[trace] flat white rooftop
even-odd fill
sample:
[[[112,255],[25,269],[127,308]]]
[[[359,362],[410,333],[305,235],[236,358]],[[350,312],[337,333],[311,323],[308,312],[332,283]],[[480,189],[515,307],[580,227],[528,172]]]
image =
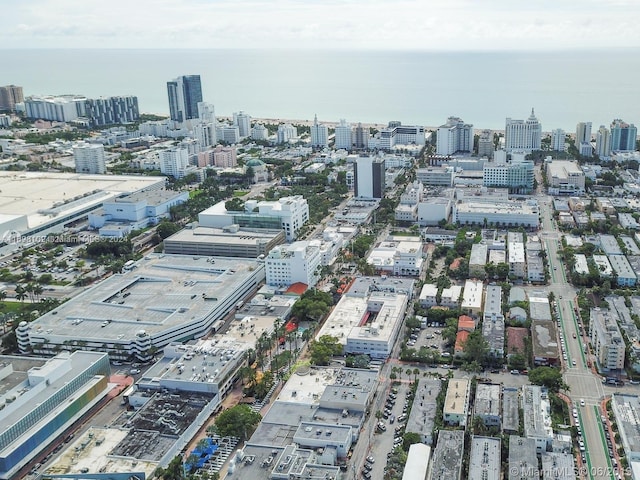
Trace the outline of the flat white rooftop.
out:
[[[92,206],[98,206],[125,193],[132,193],[149,188],[158,188],[165,183],[164,177],[104,175],[91,175],[66,173],[0,171],[0,215],[27,215],[29,231],[61,217],[78,212]]]
[[[233,294],[244,285],[247,279],[264,268],[255,260],[235,258],[217,258],[151,254],[136,263],[136,268],[123,274],[114,275],[39,318],[30,324],[30,337],[66,337],[88,341],[123,341],[131,338],[142,329],[151,336],[203,321],[219,308]]]

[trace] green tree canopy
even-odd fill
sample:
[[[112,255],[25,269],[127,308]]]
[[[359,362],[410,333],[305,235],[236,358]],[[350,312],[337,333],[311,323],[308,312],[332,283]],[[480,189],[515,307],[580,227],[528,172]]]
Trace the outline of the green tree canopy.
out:
[[[487,364],[489,353],[489,346],[487,341],[483,336],[481,330],[475,330],[470,333],[463,345],[463,351],[465,358],[468,362],[475,362],[483,366]]]
[[[215,422],[215,429],[219,436],[234,436],[240,438],[241,442],[249,438],[250,434],[261,421],[262,417],[259,413],[253,411],[249,405],[240,404],[225,410],[219,415]]]
[[[328,365],[332,356],[342,354],[342,347],[337,337],[329,335],[324,335],[316,341],[312,341],[310,345],[311,363],[318,365]]]
[[[544,386],[549,390],[553,392],[557,392],[562,389],[566,390],[567,386],[564,382],[560,370],[553,367],[543,366],[530,370],[528,376],[532,384]]]
[[[161,221],[156,228],[156,232],[160,237],[163,240],[167,238],[180,230],[179,224],[167,221]]]

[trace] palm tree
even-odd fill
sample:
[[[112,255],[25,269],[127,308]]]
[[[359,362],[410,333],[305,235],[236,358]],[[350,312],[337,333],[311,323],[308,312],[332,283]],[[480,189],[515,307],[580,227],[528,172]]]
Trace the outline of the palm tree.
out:
[[[20,284],[18,284],[15,289],[15,293],[16,299],[20,301],[21,302],[23,302],[27,295],[26,293],[26,289]]]
[[[420,372],[420,370],[418,368],[414,368],[413,371],[413,373],[414,377],[416,383]]]
[[[42,294],[44,290],[42,286],[41,285],[36,283],[36,284],[33,285],[33,292],[37,300],[41,299],[40,298],[41,293]]]

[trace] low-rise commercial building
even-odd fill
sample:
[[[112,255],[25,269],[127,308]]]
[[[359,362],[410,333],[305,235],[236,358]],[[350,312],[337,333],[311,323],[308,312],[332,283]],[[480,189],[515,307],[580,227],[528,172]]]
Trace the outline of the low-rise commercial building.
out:
[[[187,201],[189,197],[189,192],[177,192],[169,190],[152,190],[139,192],[114,199],[103,203],[102,209],[88,214],[89,227],[99,230],[100,236],[109,237],[120,237],[125,236],[134,230],[142,229],[158,223],[165,218],[169,218],[171,208]]]
[[[637,395],[633,395],[614,393],[612,397],[611,405],[614,413],[615,419],[621,439],[625,454],[629,462],[640,462],[640,433],[638,426],[640,415],[640,400]]]
[[[450,479],[455,480],[461,478],[462,463],[464,448],[464,432],[460,430],[444,430],[440,429],[438,433],[438,438],[436,447],[433,454],[428,476],[428,480]]]
[[[273,286],[287,286],[298,282],[303,283],[310,287],[315,286],[319,278],[319,268],[321,265],[320,249],[309,242],[302,242],[298,241],[287,245],[281,245],[277,246],[271,250],[264,260],[265,264],[266,284]]]
[[[457,200],[453,206],[452,223],[460,225],[490,225],[513,226],[522,226],[526,228],[538,228],[539,224],[539,209],[536,201],[499,201],[497,200],[492,203],[477,201],[479,199],[465,198]]]
[[[500,385],[492,384],[478,383],[476,389],[476,395],[474,405],[474,417],[480,417],[486,427],[500,427],[501,423],[501,414],[500,403],[501,389]]]
[[[536,441],[529,438],[524,438],[514,435],[509,436],[508,480],[540,480],[538,463]]]
[[[560,160],[545,161],[546,169],[546,175],[549,186],[549,193],[553,195],[555,194],[562,195],[575,195],[584,192],[585,186],[585,175],[577,162]]]
[[[422,271],[424,261],[422,253],[422,241],[418,238],[407,238],[407,240],[397,241],[384,241],[379,246],[372,249],[366,261],[373,266],[378,271],[403,276],[418,276]]]
[[[63,352],[48,360],[36,358],[0,357],[0,377],[2,381],[0,388],[0,396],[2,408],[0,412],[0,478],[4,479],[15,478],[20,469],[39,454],[106,396],[111,388],[108,383],[110,372],[109,357],[104,353],[76,351],[72,353]]]
[[[451,425],[465,426],[467,420],[470,389],[470,380],[454,378],[449,381],[443,409],[443,415],[444,423]]]
[[[230,225],[236,224],[243,228],[284,229],[287,241],[292,241],[297,238],[299,230],[309,219],[309,208],[306,200],[301,195],[284,197],[276,201],[262,201],[250,200],[245,203],[243,211],[227,211],[224,200],[199,213],[199,222],[200,226],[220,228]]]
[[[469,261],[469,273],[470,277],[483,278],[486,276],[485,268],[487,261],[488,248],[486,244],[476,243],[472,245]]]
[[[411,410],[406,426],[405,431],[418,434],[421,438],[421,442],[431,446],[433,442],[433,429],[437,408],[437,398],[441,389],[441,381],[432,379],[420,379]]]
[[[482,310],[483,300],[483,281],[467,279],[465,283],[463,295],[463,299],[461,305],[462,310],[478,316]]]
[[[143,259],[127,267],[125,273],[112,276],[30,323],[22,322],[16,332],[20,352],[51,354],[59,350],[78,349],[107,352],[115,359],[137,358],[144,362],[153,356],[153,351],[175,341],[184,341],[201,337],[220,328],[226,316],[265,279],[264,266],[256,260],[149,254]]]
[[[410,446],[405,466],[403,472],[402,480],[415,480],[426,479],[427,475],[431,452],[431,447],[422,443],[415,443]]]
[[[448,221],[451,215],[452,209],[452,200],[444,196],[442,197],[433,197],[425,198],[417,204],[417,221],[420,226],[434,226],[439,224],[443,220]]]
[[[524,422],[524,434],[527,439],[535,440],[538,453],[550,450],[553,438],[553,432],[550,409],[550,403],[546,388],[535,385],[523,385],[522,390],[522,403]]]
[[[474,435],[471,442],[471,448],[468,473],[468,480],[474,480],[478,479],[487,480],[501,480],[501,442],[499,438],[486,437]]]
[[[267,255],[275,246],[285,243],[285,235],[283,230],[254,229],[241,228],[237,225],[231,225],[223,228],[203,227],[196,225],[192,225],[163,240],[164,252],[168,254],[253,258],[257,258],[261,255]]]

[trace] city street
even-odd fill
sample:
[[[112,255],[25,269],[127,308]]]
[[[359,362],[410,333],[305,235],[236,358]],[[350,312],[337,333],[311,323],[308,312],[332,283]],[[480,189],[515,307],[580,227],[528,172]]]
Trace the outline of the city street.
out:
[[[568,282],[565,267],[559,255],[561,235],[553,218],[552,196],[538,196],[542,226],[540,233],[546,250],[551,278],[551,282],[548,290],[554,294],[559,318],[559,329],[565,341],[567,361],[563,360],[564,372],[563,378],[569,389],[567,395],[578,410],[586,451],[587,466],[590,473],[587,478],[598,479],[613,478],[613,475],[604,475],[612,471],[612,466],[608,455],[606,443],[600,429],[600,416],[597,409],[603,396],[610,393],[611,389],[604,386],[600,377],[590,369],[584,346],[588,341],[582,334],[574,307],[577,308],[576,291]],[[579,406],[582,399],[585,403],[585,407]],[[539,184],[543,183],[539,177]]]

